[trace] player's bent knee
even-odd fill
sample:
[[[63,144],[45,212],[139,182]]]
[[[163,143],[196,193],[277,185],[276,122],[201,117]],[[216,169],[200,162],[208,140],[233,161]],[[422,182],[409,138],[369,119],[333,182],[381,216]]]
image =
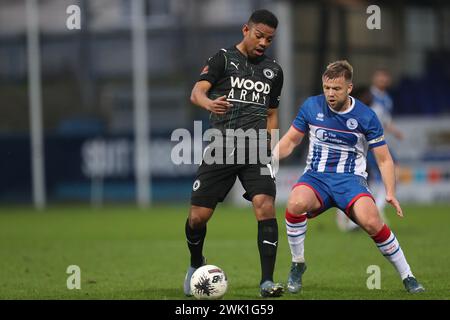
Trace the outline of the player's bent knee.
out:
[[[376,234],[381,230],[383,226],[383,222],[377,217],[369,217],[360,223],[363,228],[368,234],[372,236]]]
[[[381,219],[377,217],[370,221],[370,225],[371,233],[374,235],[378,233],[382,229],[384,224],[382,220]]]
[[[204,217],[193,215],[192,214],[189,218],[189,224],[191,228],[196,229],[201,228],[206,225],[207,221],[207,219],[202,218]]]
[[[272,197],[264,195],[256,195],[252,200],[256,215],[257,215],[258,220],[263,219],[273,218],[275,217],[275,213],[274,200]]]
[[[292,200],[290,199],[287,204],[287,209],[291,214],[300,215],[310,210],[307,209],[309,209],[307,204],[305,200],[299,199]]]
[[[256,195],[252,200],[253,204],[256,209],[263,209],[267,210],[268,209],[272,209],[273,211],[274,205],[274,201],[272,197],[263,195]]]
[[[212,209],[193,206],[192,206],[190,211],[189,218],[189,224],[191,228],[200,228],[206,225],[213,212],[213,210]]]

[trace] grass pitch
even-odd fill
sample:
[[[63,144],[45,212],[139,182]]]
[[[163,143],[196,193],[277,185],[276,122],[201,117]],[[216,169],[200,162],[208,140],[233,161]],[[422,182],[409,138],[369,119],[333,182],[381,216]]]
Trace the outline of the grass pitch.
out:
[[[40,213],[25,207],[0,207],[0,299],[185,299],[181,288],[188,263],[188,253],[184,236],[184,225],[188,208],[187,206],[158,206],[148,210],[141,210],[128,206],[110,206],[100,209],[81,206],[57,206]],[[305,250],[308,267],[304,277],[304,288],[301,294],[294,295],[287,293],[281,299],[450,299],[450,206],[410,206],[404,205],[405,219],[397,218],[392,210],[387,211],[391,229],[395,232],[415,275],[428,291],[419,295],[408,295],[393,267],[381,255],[370,238],[362,232],[342,233],[336,227],[333,210],[309,221]],[[256,240],[257,226],[251,208],[236,208],[223,205],[218,208],[209,224],[204,253],[210,263],[222,267],[228,275],[229,289],[224,299],[259,299],[258,287],[260,271]],[[290,264],[290,253],[285,234],[284,209],[278,208],[278,218],[280,235],[275,280],[285,283]],[[81,270],[81,290],[67,290],[66,281],[69,276],[66,272],[68,265],[78,265]],[[369,275],[366,271],[369,265],[378,265],[381,270],[381,289],[369,290],[366,285]]]

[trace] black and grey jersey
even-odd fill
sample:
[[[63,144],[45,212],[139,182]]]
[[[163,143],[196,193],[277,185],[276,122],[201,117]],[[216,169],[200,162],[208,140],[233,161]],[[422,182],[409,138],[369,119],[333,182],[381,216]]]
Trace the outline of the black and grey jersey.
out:
[[[199,81],[204,80],[208,81],[213,85],[208,93],[209,99],[215,99],[226,94],[228,101],[234,105],[224,115],[220,115],[213,113],[210,114],[210,123],[212,127],[218,129],[226,136],[228,128],[235,130],[240,129],[244,130],[253,129],[258,130],[267,128],[267,116],[269,108],[278,108],[283,81],[283,75],[282,68],[272,59],[264,55],[255,59],[249,59],[234,46],[227,49],[222,49],[214,55],[208,59],[200,75]]]

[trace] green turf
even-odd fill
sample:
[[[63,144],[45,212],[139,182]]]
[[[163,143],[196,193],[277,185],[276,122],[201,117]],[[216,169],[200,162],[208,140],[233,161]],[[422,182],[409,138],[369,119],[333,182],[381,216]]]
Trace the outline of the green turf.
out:
[[[146,211],[124,206],[111,206],[97,210],[81,206],[57,206],[42,212],[36,212],[28,208],[0,207],[0,299],[185,299],[182,292],[182,284],[188,262],[188,253],[184,238],[184,225],[188,206],[175,207],[161,206]],[[310,221],[306,243],[306,255],[308,269],[304,277],[304,291],[297,295],[286,294],[282,299],[450,299],[450,228],[450,206],[404,206],[405,218],[401,219],[395,217],[391,210],[388,214],[391,227],[396,234],[415,274],[427,289],[425,293],[416,296],[405,293],[401,282],[393,268],[380,254],[371,240],[363,232],[342,233],[336,228],[333,212],[329,211]],[[251,209],[220,206],[208,226],[205,253],[209,263],[218,265],[226,271],[229,279],[229,289],[224,299],[258,299],[258,287],[260,272],[256,240],[257,229]],[[283,211],[280,207],[278,211],[280,235],[275,280],[285,282],[290,262],[290,255],[285,233]],[[67,275],[66,270],[69,265],[78,265],[81,269],[81,290],[68,290],[66,286]],[[367,275],[366,270],[369,265],[379,265],[381,269],[381,290],[369,290],[366,286]]]

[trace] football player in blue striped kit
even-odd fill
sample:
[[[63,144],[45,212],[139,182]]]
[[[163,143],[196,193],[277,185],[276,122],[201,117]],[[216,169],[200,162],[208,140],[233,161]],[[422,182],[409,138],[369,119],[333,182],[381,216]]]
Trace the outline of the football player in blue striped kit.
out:
[[[367,184],[366,161],[368,149],[372,150],[380,170],[386,190],[386,201],[395,208],[398,216],[403,217],[402,209],[395,195],[395,181],[394,164],[385,140],[382,126],[373,110],[351,96],[352,87],[353,68],[347,61],[341,60],[329,64],[322,76],[324,94],[308,98],[301,107],[291,127],[276,146],[273,155],[280,160],[290,155],[293,150],[302,140],[305,134],[309,134],[310,143],[305,171],[293,188],[288,200],[285,216],[288,240],[292,256],[292,263],[287,285],[288,289],[291,293],[299,292],[302,286],[302,276],[306,269],[304,254],[304,243],[307,227],[307,219],[312,218],[332,207],[336,207],[342,210],[367,233],[371,236],[380,252],[390,261],[398,272],[407,291],[413,293],[424,291],[423,286],[417,282],[395,235],[383,221],[379,213]]]

